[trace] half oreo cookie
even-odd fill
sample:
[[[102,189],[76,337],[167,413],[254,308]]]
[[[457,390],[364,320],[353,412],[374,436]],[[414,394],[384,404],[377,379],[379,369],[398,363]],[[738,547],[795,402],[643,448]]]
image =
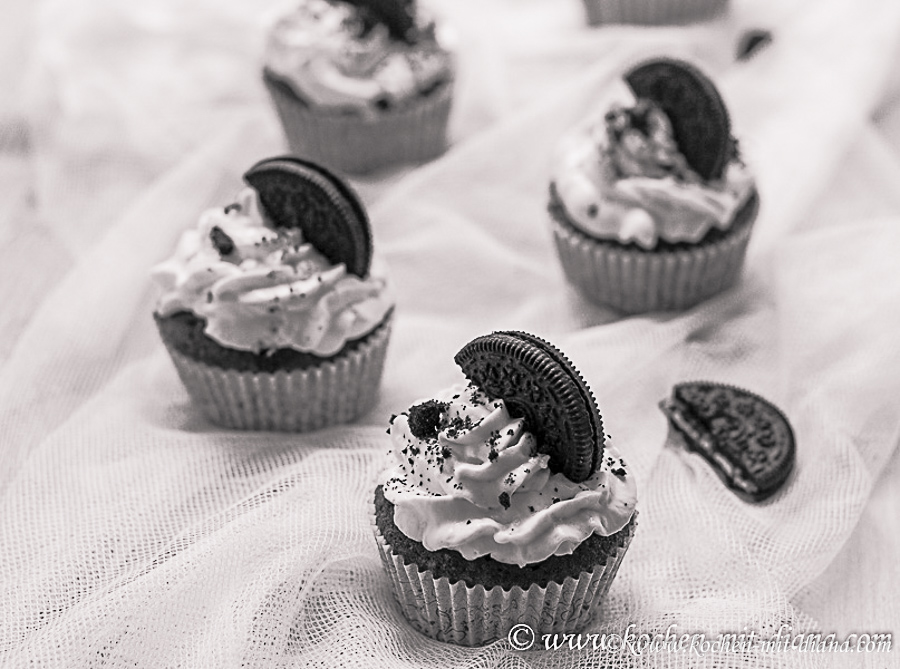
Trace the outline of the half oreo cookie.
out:
[[[279,227],[295,227],[302,230],[304,240],[310,243],[333,264],[344,263],[348,272],[363,278],[368,275],[372,253],[372,237],[370,225],[365,209],[354,191],[338,177],[317,164],[291,156],[263,159],[244,173],[244,181],[257,191],[262,205],[273,224]]]
[[[515,331],[504,331],[478,337],[464,346],[454,358],[468,379],[492,397],[504,400],[512,416],[525,418],[525,428],[535,436],[540,451],[550,455],[549,467],[553,471],[562,473],[575,483],[585,480],[595,471],[600,462],[605,442],[602,420],[592,393],[581,376],[567,358],[553,345],[531,334]]]
[[[386,26],[394,39],[404,40],[409,38],[415,25],[415,0],[344,0],[359,8],[365,14],[364,21],[368,23],[373,20]]]
[[[683,61],[667,58],[658,58],[641,63],[625,74],[624,79],[637,98],[649,99],[664,111],[672,124],[675,141],[690,166],[704,179],[711,180],[719,178],[734,151],[728,112],[722,99],[712,81],[693,65]]]
[[[795,458],[795,439],[789,421],[779,409],[763,398],[741,388],[709,382],[691,382],[675,385],[671,397],[660,402],[660,407],[674,429],[682,435],[687,448],[703,457],[732,491],[746,501],[759,502],[771,497],[785,482],[793,469]]]

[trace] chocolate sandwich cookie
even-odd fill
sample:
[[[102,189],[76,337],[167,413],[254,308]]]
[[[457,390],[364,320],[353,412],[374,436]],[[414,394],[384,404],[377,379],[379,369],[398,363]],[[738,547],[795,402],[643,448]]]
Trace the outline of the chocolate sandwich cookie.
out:
[[[358,8],[363,17],[366,29],[370,29],[376,23],[381,23],[387,27],[392,38],[399,40],[410,40],[414,38],[415,16],[415,0],[344,0]]]
[[[454,358],[468,379],[492,397],[504,400],[512,417],[525,417],[525,428],[534,435],[542,452],[550,455],[549,467],[553,471],[562,473],[576,483],[588,478],[598,467],[604,446],[604,434],[602,420],[592,393],[581,376],[567,358],[555,347],[541,338],[524,332],[506,331],[478,337],[464,346]]]
[[[275,226],[285,228],[294,227],[302,230],[304,240],[310,243],[333,264],[344,264],[348,272],[364,278],[368,275],[372,254],[372,234],[367,214],[358,197],[347,184],[328,170],[318,164],[291,156],[261,160],[244,174],[245,182],[256,190],[265,212]]]
[[[671,426],[683,436],[686,447],[704,458],[728,487],[741,498],[753,502],[760,502],[772,496],[785,482],[793,469],[795,457],[795,439],[789,421],[779,409],[763,398],[741,388],[710,382],[690,382],[675,385],[671,397],[660,402],[660,407],[668,418]]]
[[[637,98],[649,100],[657,105],[665,112],[671,123],[675,141],[689,165],[705,180],[719,179],[735,150],[730,128],[730,119],[725,105],[713,82],[690,63],[668,58],[659,58],[642,63],[631,70],[623,77]]]

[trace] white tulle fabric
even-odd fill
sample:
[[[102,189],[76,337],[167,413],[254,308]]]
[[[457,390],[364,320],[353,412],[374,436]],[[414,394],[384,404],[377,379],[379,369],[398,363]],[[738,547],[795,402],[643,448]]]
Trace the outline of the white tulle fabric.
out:
[[[882,132],[900,132],[891,110],[900,89],[889,77],[900,34],[900,6],[894,0],[735,2],[727,19],[679,29],[586,28],[580,4],[545,0],[448,0],[438,5],[460,29],[462,59],[449,155],[402,178],[399,172],[355,182],[370,207],[377,249],[387,260],[399,295],[379,404],[357,424],[303,435],[229,431],[211,426],[191,404],[152,325],[153,292],[147,273],[203,209],[230,196],[251,161],[283,151],[282,137],[258,76],[266,21],[280,2],[165,0],[140,4],[103,0],[48,0],[35,7],[21,72],[22,114],[32,131],[27,153],[36,204],[15,200],[1,214],[30,212],[28,234],[0,251],[4,307],[0,391],[0,665],[57,667],[784,667],[828,666],[833,658],[807,653],[651,653],[564,651],[517,653],[503,640],[478,650],[428,640],[408,626],[394,603],[369,523],[369,500],[388,445],[387,418],[429,392],[462,380],[451,358],[472,337],[494,329],[518,328],[549,338],[568,354],[592,386],[612,441],[626,456],[638,480],[640,526],[592,630],[645,633],[742,632],[772,636],[782,627],[840,634],[900,630],[898,399],[900,392],[899,164]],[[621,319],[584,301],[564,282],[544,208],[550,154],[557,138],[613,85],[618,72],[637,57],[661,52],[693,57],[719,79],[747,160],[754,166],[763,203],[740,286],[684,314]],[[774,501],[753,507],[732,496],[704,464],[673,447],[657,403],[676,381],[708,378],[747,387],[777,403],[791,419],[798,439],[797,471]],[[748,64],[733,61],[735,39],[742,28],[771,27],[775,41]],[[854,666],[885,667],[897,651],[849,657]]]

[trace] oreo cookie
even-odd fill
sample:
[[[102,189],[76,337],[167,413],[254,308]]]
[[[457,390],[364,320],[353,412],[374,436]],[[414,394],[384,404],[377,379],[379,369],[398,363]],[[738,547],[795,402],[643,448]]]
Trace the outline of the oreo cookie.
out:
[[[592,393],[581,376],[567,358],[553,345],[531,334],[515,331],[504,331],[478,337],[464,346],[454,358],[468,379],[492,397],[504,400],[511,415],[525,418],[525,428],[535,436],[541,452],[550,455],[549,466],[552,471],[562,473],[575,483],[585,480],[595,471],[601,460],[605,439],[602,420]]]
[[[363,16],[364,23],[369,27],[373,22],[382,23],[387,27],[392,38],[398,40],[411,40],[415,25],[415,0],[344,0],[358,8]]]
[[[638,99],[647,99],[659,106],[666,114],[671,122],[675,141],[690,167],[707,181],[720,178],[734,151],[728,112],[722,99],[713,83],[692,64],[666,57],[643,62],[626,73],[624,79]]]
[[[348,272],[363,278],[368,275],[372,253],[372,235],[369,221],[363,205],[350,187],[338,177],[320,165],[291,156],[263,159],[244,173],[244,181],[257,191],[261,203],[272,223],[277,227],[302,229],[304,240],[311,244],[333,264],[344,263]]]
[[[785,482],[793,469],[795,458],[795,439],[789,421],[779,409],[767,400],[746,390],[731,386],[709,382],[690,382],[675,385],[671,397],[660,402],[660,407],[674,429],[683,436],[686,447],[704,458],[728,487],[741,498],[753,502],[760,502],[772,496]]]

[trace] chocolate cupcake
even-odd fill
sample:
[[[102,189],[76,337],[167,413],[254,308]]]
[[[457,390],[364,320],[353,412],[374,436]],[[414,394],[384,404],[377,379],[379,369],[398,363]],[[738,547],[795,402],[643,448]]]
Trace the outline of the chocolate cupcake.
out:
[[[619,452],[607,441],[593,395],[567,358],[548,342],[523,332],[498,332],[472,340],[455,357],[469,381],[436,394],[390,420],[393,464],[382,476],[374,497],[374,526],[377,544],[401,611],[416,629],[437,640],[472,646],[505,637],[514,625],[525,623],[537,634],[580,631],[592,620],[618,569],[636,528],[634,477]]]
[[[173,257],[155,267],[152,275],[163,291],[154,314],[160,334],[192,399],[213,422],[230,428],[305,431],[354,420],[374,405],[383,367],[394,308],[383,269],[372,268],[372,244],[368,220],[362,205],[346,184],[322,167],[293,157],[263,160],[245,173],[246,186],[231,205],[203,212],[196,227],[183,233]]]
[[[421,162],[435,157],[445,150],[455,68],[445,33],[411,0],[300,0],[293,10],[279,19],[271,29],[266,52],[263,79],[275,105],[292,152],[346,173],[363,173],[396,163]]]
[[[668,59],[653,59],[634,68],[624,76],[635,99],[603,110],[566,135],[560,142],[552,170],[549,205],[556,247],[567,279],[591,301],[628,313],[686,309],[732,286],[740,274],[760,201],[751,172],[741,158],[724,103],[712,82],[690,63]]]

